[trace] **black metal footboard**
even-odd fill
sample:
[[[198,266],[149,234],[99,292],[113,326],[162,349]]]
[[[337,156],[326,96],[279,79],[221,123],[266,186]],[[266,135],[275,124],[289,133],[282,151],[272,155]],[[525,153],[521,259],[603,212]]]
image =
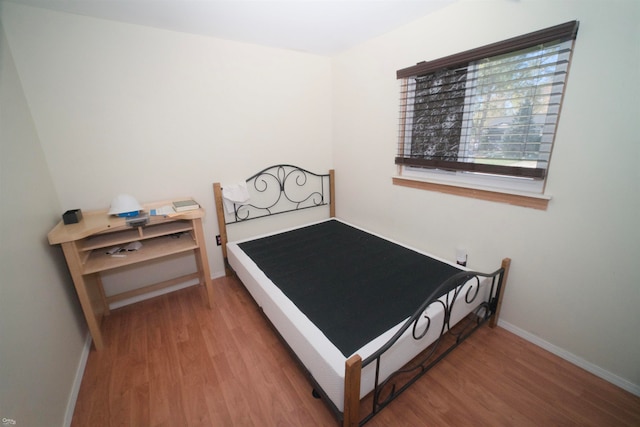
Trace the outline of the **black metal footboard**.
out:
[[[500,301],[506,281],[510,260],[505,258],[501,268],[492,273],[461,272],[448,279],[435,290],[393,336],[377,351],[359,363],[359,356],[355,356],[347,361],[345,376],[345,409],[342,420],[344,426],[363,425],[367,422],[447,355],[482,325],[491,319],[493,326],[500,306]],[[432,339],[435,332],[437,336],[430,345],[408,364],[392,373],[382,375],[384,358],[403,335],[408,334],[415,340]],[[369,365],[375,366],[375,376],[373,392],[363,400],[362,406],[358,396],[362,371]],[[477,301],[477,307],[455,324],[451,323],[455,307],[463,303],[475,305]],[[430,317],[435,310],[438,314],[438,323]],[[363,415],[359,413],[363,407],[368,407]],[[488,281],[481,289],[481,282]],[[355,357],[356,368],[352,371],[354,362]],[[357,385],[348,386],[356,381]]]

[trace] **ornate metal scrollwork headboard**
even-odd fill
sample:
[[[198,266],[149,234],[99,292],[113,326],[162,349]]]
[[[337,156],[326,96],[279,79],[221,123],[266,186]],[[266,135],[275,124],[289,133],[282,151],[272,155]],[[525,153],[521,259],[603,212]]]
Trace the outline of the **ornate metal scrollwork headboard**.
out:
[[[223,190],[219,182],[213,184],[214,195],[219,229],[218,244],[221,246],[227,275],[232,273],[228,264],[226,247],[227,241],[227,234],[226,225],[278,214],[310,208],[329,205],[329,217],[335,217],[335,178],[334,171],[330,170],[328,174],[315,174],[297,166],[281,164],[266,168],[246,180],[247,189],[250,197],[246,203],[233,203],[229,214],[225,213],[224,203],[222,194]]]
[[[249,200],[245,203],[233,203],[233,212],[225,218],[226,224],[230,224],[287,212],[328,205],[331,200],[331,174],[317,174],[296,166],[284,164],[269,167],[257,173],[246,180],[247,189],[250,195]]]

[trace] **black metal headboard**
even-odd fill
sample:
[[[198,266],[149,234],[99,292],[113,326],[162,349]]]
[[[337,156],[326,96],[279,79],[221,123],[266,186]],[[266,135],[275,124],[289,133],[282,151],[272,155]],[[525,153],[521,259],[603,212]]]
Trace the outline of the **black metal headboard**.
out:
[[[247,189],[250,195],[249,200],[245,203],[233,203],[233,213],[225,214],[225,223],[230,224],[273,215],[310,208],[329,205],[333,196],[331,192],[332,186],[332,173],[324,174],[317,174],[296,166],[285,164],[279,164],[267,168],[257,173],[246,180]]]
[[[335,217],[335,176],[333,168],[328,174],[316,174],[296,166],[284,164],[269,167],[259,172],[246,180],[247,188],[250,197],[246,203],[233,203],[231,211],[228,215],[224,206],[223,191],[220,183],[214,183],[213,187],[219,231],[218,242],[222,249],[226,275],[232,274],[228,264],[226,247],[227,241],[227,234],[226,225],[263,217],[310,208],[329,205],[329,217]]]

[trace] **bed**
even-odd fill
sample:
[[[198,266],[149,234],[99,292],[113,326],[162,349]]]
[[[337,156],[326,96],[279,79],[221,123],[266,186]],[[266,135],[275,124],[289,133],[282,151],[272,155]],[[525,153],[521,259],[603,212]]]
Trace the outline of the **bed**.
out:
[[[335,173],[316,174],[292,165],[275,165],[261,171],[242,182],[224,187],[219,183],[214,183],[214,194],[226,274],[236,274],[308,375],[313,387],[314,396],[323,398],[343,426],[362,426],[484,323],[496,326],[510,262],[506,257],[501,266],[491,273],[475,272],[456,264],[405,246],[335,217]],[[319,208],[325,211],[326,218],[233,241],[228,240],[227,226],[283,213],[293,215],[310,208]]]

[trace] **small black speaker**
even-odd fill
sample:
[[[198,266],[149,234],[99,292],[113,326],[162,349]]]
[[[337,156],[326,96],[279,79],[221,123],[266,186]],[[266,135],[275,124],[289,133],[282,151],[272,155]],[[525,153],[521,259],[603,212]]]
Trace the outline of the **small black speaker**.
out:
[[[64,225],[65,224],[72,224],[80,222],[82,219],[82,213],[80,209],[72,209],[74,210],[69,210],[65,212],[62,216]]]

